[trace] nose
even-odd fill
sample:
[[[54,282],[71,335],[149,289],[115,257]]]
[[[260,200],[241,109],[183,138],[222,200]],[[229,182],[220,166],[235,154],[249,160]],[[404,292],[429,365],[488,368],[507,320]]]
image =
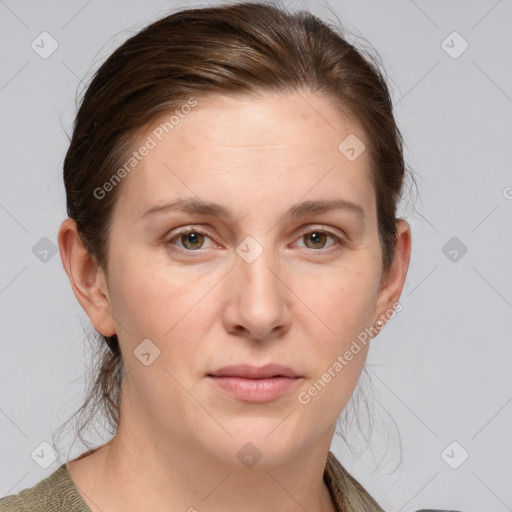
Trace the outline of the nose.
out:
[[[223,317],[225,327],[228,333],[256,340],[265,340],[281,336],[289,330],[291,319],[289,303],[291,293],[283,277],[279,275],[279,262],[272,254],[271,249],[265,249],[254,261],[250,262],[236,254],[234,262],[234,267],[227,277],[226,291],[228,298]]]

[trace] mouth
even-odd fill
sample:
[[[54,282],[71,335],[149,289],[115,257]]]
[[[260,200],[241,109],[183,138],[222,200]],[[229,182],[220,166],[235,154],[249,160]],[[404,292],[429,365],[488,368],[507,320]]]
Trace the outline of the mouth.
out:
[[[278,364],[268,364],[260,367],[244,364],[240,364],[225,367],[208,374],[208,376],[217,377],[236,377],[250,379],[264,379],[276,377],[285,377],[290,378],[301,377],[288,367]]]
[[[208,374],[207,377],[218,387],[232,396],[242,401],[256,403],[263,403],[275,400],[302,381],[302,377],[289,368],[281,365],[273,364],[269,364],[261,367],[257,367],[249,365],[241,365],[229,366]]]

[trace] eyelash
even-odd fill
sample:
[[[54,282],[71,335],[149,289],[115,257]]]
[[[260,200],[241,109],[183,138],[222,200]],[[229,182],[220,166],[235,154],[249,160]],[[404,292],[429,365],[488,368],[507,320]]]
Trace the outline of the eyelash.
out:
[[[304,233],[300,238],[301,239],[305,236],[312,233],[322,233],[331,238],[336,242],[327,248],[313,249],[306,247],[303,248],[309,253],[319,253],[328,250],[337,245],[343,245],[341,238],[330,231],[323,228],[314,228]],[[176,239],[178,240],[182,237],[191,233],[195,233],[211,238],[208,233],[200,229],[191,227],[176,233],[166,243],[172,246],[172,242]],[[188,255],[196,253],[202,254],[201,249],[195,250],[191,250],[174,246],[173,245],[173,250]]]

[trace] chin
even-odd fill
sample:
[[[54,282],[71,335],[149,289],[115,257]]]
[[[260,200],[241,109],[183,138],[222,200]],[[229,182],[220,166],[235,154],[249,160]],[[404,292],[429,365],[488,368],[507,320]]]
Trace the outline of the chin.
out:
[[[236,426],[225,424],[232,437],[225,433],[205,440],[208,444],[205,448],[210,454],[226,463],[238,468],[242,464],[249,468],[256,466],[260,469],[278,466],[286,462],[288,458],[304,444],[296,432],[291,432],[289,428],[281,432],[282,424],[278,426],[285,416],[277,421],[273,418],[257,420],[253,418],[245,421],[238,421]]]

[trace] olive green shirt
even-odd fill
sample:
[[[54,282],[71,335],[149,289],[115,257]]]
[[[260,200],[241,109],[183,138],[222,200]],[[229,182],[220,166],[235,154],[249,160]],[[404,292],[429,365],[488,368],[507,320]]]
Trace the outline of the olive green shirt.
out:
[[[92,512],[85,502],[75,486],[65,464],[63,464],[46,478],[33,487],[21,491],[17,494],[8,496],[0,499],[0,512]],[[352,512],[353,510],[369,512],[384,512],[364,489],[343,467],[331,452],[329,451],[324,473],[324,480],[329,490],[337,512]]]

